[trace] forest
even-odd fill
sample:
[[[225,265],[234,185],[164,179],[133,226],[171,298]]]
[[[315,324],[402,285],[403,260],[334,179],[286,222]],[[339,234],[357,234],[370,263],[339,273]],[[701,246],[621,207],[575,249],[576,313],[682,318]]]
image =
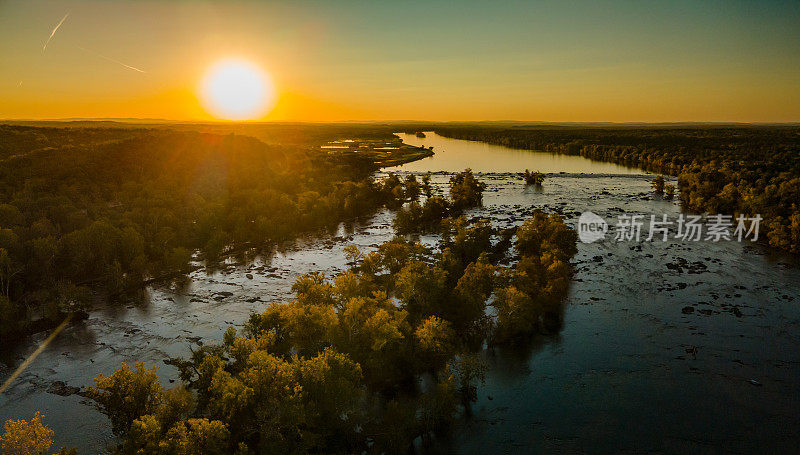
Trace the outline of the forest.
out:
[[[800,253],[800,126],[724,126],[720,125],[624,127],[482,126],[471,125],[453,126],[435,126],[436,133],[451,138],[486,142],[516,148],[579,156],[640,168],[652,172],[677,176],[680,201],[690,211],[726,214],[762,215],[762,221],[763,239],[772,246],[795,254]]]
[[[486,371],[486,352],[523,349],[538,336],[558,334],[563,322],[563,307],[573,277],[577,235],[559,215],[535,211],[518,227],[501,229],[468,213],[481,204],[487,185],[469,169],[450,175],[446,194],[432,191],[431,174],[375,177],[376,161],[370,154],[324,152],[319,146],[337,139],[392,140],[393,125],[252,127],[142,128],[40,128],[5,125],[0,153],[0,334],[4,341],[51,328],[68,316],[81,317],[100,300],[120,304],[141,300],[148,285],[180,286],[195,267],[213,267],[231,256],[251,258],[303,233],[327,229],[387,207],[394,211],[394,238],[369,251],[347,248],[348,269],[331,277],[316,272],[301,276],[292,284],[293,300],[267,303],[238,330],[230,326],[219,343],[193,347],[190,357],[168,359],[180,372],[179,384],[168,388],[160,381],[156,365],[126,364],[80,392],[108,417],[116,442],[110,451],[122,454],[397,453],[431,445],[471,412]],[[690,211],[759,214],[765,217],[766,239],[772,246],[796,253],[800,247],[800,141],[794,128],[520,128],[438,125],[434,130],[444,136],[573,155],[624,164],[678,177],[679,198]],[[33,447],[45,454],[54,437],[38,412],[31,420],[7,420],[0,444],[5,449]],[[671,199],[675,187],[658,175],[653,182],[655,192]],[[527,170],[519,175],[528,185],[542,185],[546,175]],[[435,235],[435,244],[420,242],[420,234]],[[58,454],[75,453],[63,446]]]
[[[442,219],[440,244],[435,250],[400,236],[367,253],[351,246],[347,252],[352,268],[330,280],[318,273],[302,276],[291,287],[297,296],[291,303],[275,302],[251,317],[242,335],[230,327],[221,345],[198,348],[190,359],[177,361],[184,385],[164,390],[154,371],[141,364],[123,367],[108,377],[100,375],[88,393],[110,418],[115,433],[122,437],[117,453],[305,453],[404,452],[417,437],[426,441],[448,428],[460,413],[468,412],[486,367],[477,353],[485,342],[492,346],[525,343],[535,334],[559,330],[562,308],[572,272],[570,259],[576,252],[576,233],[558,216],[537,212],[515,231],[499,232],[483,219],[470,224],[464,217]],[[468,170],[451,180],[450,193],[456,200],[466,192],[474,196],[468,201],[461,199],[461,207],[478,205],[483,187]],[[497,265],[503,259],[513,260],[514,266]],[[511,258],[511,237],[517,257]],[[452,200],[447,200],[448,206],[460,206]]]
[[[139,298],[144,285],[156,282],[180,281],[191,268],[194,254],[211,264],[232,253],[257,252],[300,233],[337,225],[341,221],[365,215],[383,206],[399,206],[407,200],[405,184],[394,176],[379,182],[369,176],[376,167],[367,156],[331,156],[315,149],[315,140],[301,145],[266,144],[249,136],[154,129],[108,128],[40,128],[0,125],[3,143],[0,147],[0,338],[7,340],[53,327],[70,314],[81,315],[98,299],[125,301]],[[324,139],[338,138],[344,131],[335,128]],[[392,138],[390,132],[367,134]]]
[[[286,163],[304,170],[314,188],[331,186],[326,195],[342,210],[349,197],[366,199],[347,215],[383,204],[411,214],[415,208],[441,204],[445,209],[416,227],[398,224],[398,233],[438,232],[440,240],[434,248],[401,235],[368,253],[351,246],[346,251],[352,268],[328,280],[320,272],[299,277],[292,287],[296,298],[290,302],[273,302],[251,317],[242,333],[229,327],[221,344],[200,346],[190,358],[172,360],[181,372],[182,385],[167,389],[160,384],[155,367],[125,365],[110,376],[99,375],[84,396],[93,399],[111,421],[113,432],[121,439],[114,452],[123,454],[328,453],[391,453],[407,451],[417,439],[426,444],[447,430],[460,415],[469,414],[486,367],[479,354],[485,344],[493,348],[526,345],[537,334],[555,333],[561,328],[563,305],[574,269],[569,260],[576,254],[577,234],[557,215],[536,211],[519,228],[498,230],[485,220],[467,220],[461,213],[480,204],[485,186],[469,169],[450,178],[449,197],[431,196],[429,176],[401,179],[391,173],[380,182],[349,183],[373,189],[369,195],[355,192],[336,193],[342,184],[313,178],[313,164]],[[48,447],[53,435],[37,415],[30,421],[7,421],[2,447]],[[174,224],[190,241],[174,248],[197,248],[208,258],[224,253],[224,248],[207,246],[210,238],[190,227]],[[242,155],[228,156],[228,176],[247,183],[246,176],[239,177],[236,163],[264,145],[247,140],[244,144],[227,144]],[[107,215],[108,232],[122,232],[134,239],[140,225],[119,214]],[[315,206],[291,206],[292,198],[286,195],[287,207],[295,207],[293,225],[305,228],[317,226],[305,215]],[[168,142],[161,150],[153,146],[174,139],[186,144],[187,137],[154,139],[148,132],[148,150],[160,157],[177,144]],[[191,150],[197,155],[202,143],[240,139],[198,135]],[[124,275],[130,271],[113,249],[104,258]],[[259,234],[232,232],[223,240],[253,243]],[[98,189],[115,195],[111,181],[125,172],[121,169],[110,172]],[[108,244],[127,239],[96,230],[85,234],[90,241],[109,237]],[[337,220],[330,211],[315,212],[326,222]],[[262,193],[238,199],[240,209]],[[155,246],[139,240],[142,255]],[[169,266],[185,268],[187,256]],[[86,254],[96,254],[98,245],[91,244]],[[186,194],[190,182],[177,183]],[[147,268],[138,278],[157,273]],[[270,232],[271,238],[290,234]],[[130,199],[118,197],[126,207]],[[63,447],[59,453],[74,453]],[[99,289],[109,290],[107,281]]]

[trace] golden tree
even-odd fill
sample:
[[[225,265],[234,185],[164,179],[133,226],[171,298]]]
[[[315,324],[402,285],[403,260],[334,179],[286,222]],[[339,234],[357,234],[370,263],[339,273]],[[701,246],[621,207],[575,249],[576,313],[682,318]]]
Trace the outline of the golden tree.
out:
[[[23,420],[6,420],[4,427],[4,433],[0,438],[0,446],[4,455],[39,455],[44,453],[52,445],[54,432],[42,422],[43,415],[38,410],[30,422]]]

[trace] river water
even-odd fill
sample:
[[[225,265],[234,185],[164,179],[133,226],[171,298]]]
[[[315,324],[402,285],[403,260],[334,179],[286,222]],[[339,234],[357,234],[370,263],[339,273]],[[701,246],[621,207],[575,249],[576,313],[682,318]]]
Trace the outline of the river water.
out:
[[[417,146],[433,147],[434,155],[399,167],[399,169],[411,172],[424,172],[432,171],[461,172],[468,166],[477,172],[521,172],[527,169],[548,173],[630,174],[641,174],[638,169],[588,159],[583,157],[514,149],[475,141],[456,140],[443,137],[432,132],[425,132],[426,138],[420,138],[413,134],[395,133],[406,143]]]
[[[459,423],[448,438],[437,441],[434,452],[481,453],[559,453],[660,452],[665,453],[796,452],[800,443],[800,272],[797,261],[745,241],[693,242],[672,238],[667,241],[614,242],[611,233],[604,241],[580,245],[575,261],[577,272],[565,307],[563,328],[556,334],[539,339],[527,350],[484,352],[490,368],[470,416]],[[95,309],[87,320],[66,328],[0,398],[0,419],[29,418],[39,409],[56,433],[56,444],[79,447],[80,453],[101,453],[114,441],[107,419],[87,400],[76,394],[61,396],[53,393],[55,380],[76,387],[89,386],[97,373],[111,374],[122,362],[156,364],[164,386],[174,384],[178,372],[163,361],[171,357],[186,356],[194,345],[218,342],[228,325],[239,326],[266,302],[291,298],[290,286],[297,275],[318,270],[332,276],[347,267],[343,249],[352,243],[367,251],[392,237],[392,213],[386,209],[365,220],[282,245],[273,255],[210,273],[194,271],[188,288],[179,292],[152,288],[148,305]],[[487,185],[483,206],[468,213],[502,227],[520,224],[536,208],[563,213],[572,224],[580,213],[589,209],[613,225],[620,214],[665,215],[673,219],[682,212],[678,203],[649,195],[649,176],[637,170],[588,160],[451,139],[428,133],[425,139],[399,134],[408,144],[434,146],[435,156],[392,169],[397,172],[441,172],[432,178],[436,193],[446,193],[449,173],[471,167]],[[1,355],[6,367],[0,374],[3,379],[45,339],[44,333]],[[551,173],[541,188],[527,187],[514,173],[526,168]],[[433,243],[436,237],[425,236],[422,241]]]

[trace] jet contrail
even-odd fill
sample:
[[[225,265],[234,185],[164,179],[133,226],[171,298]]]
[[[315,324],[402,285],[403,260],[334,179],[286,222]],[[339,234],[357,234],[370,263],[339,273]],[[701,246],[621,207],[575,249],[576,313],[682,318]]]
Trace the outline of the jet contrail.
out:
[[[55,27],[52,31],[49,37],[43,47],[43,48],[42,52],[45,52],[47,46],[54,36],[57,31],[67,18],[68,17],[70,13],[68,12]]]
[[[126,68],[142,73],[148,73],[145,71],[140,69],[126,64],[101,54],[95,51],[85,48],[81,46],[77,46],[79,49],[95,54],[95,55],[104,59],[120,65]]]

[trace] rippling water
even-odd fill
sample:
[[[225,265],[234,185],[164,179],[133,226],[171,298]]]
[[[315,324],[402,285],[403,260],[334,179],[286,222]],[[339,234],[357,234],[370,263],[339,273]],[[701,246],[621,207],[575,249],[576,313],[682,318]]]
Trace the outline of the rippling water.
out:
[[[800,313],[797,306],[800,293],[800,276],[797,261],[744,242],[690,243],[682,242],[618,243],[608,241],[580,245],[575,259],[577,271],[564,312],[564,325],[558,334],[537,340],[528,350],[484,352],[491,369],[470,417],[459,423],[450,438],[439,441],[432,451],[470,453],[591,452],[796,452],[800,438]],[[175,369],[162,362],[170,356],[186,356],[192,346],[220,341],[227,325],[241,326],[251,312],[260,310],[264,302],[291,298],[290,287],[295,276],[319,269],[331,277],[347,267],[343,249],[352,243],[368,251],[393,236],[391,211],[383,211],[357,224],[341,225],[337,231],[286,243],[274,255],[244,264],[233,263],[215,273],[194,272],[188,289],[178,293],[152,288],[148,306],[95,309],[87,321],[68,327],[0,399],[0,419],[29,418],[39,409],[56,433],[56,443],[79,447],[81,453],[98,453],[113,441],[108,422],[89,401],[77,395],[61,397],[47,391],[55,380],[77,387],[88,386],[97,373],[111,374],[121,362],[159,364],[161,381],[168,386],[178,377]],[[471,166],[488,185],[483,206],[468,215],[489,218],[497,227],[521,224],[534,207],[563,213],[572,224],[581,211],[590,210],[611,222],[621,213],[678,215],[680,205],[649,196],[649,177],[635,170],[575,157],[562,157],[428,135],[425,139],[401,135],[408,143],[434,145],[435,157],[392,169],[399,172],[456,171]],[[2,355],[7,366],[3,378],[45,338],[38,336]],[[526,168],[553,173],[540,189],[528,187],[514,174]],[[433,175],[436,192],[446,192],[448,174]]]

